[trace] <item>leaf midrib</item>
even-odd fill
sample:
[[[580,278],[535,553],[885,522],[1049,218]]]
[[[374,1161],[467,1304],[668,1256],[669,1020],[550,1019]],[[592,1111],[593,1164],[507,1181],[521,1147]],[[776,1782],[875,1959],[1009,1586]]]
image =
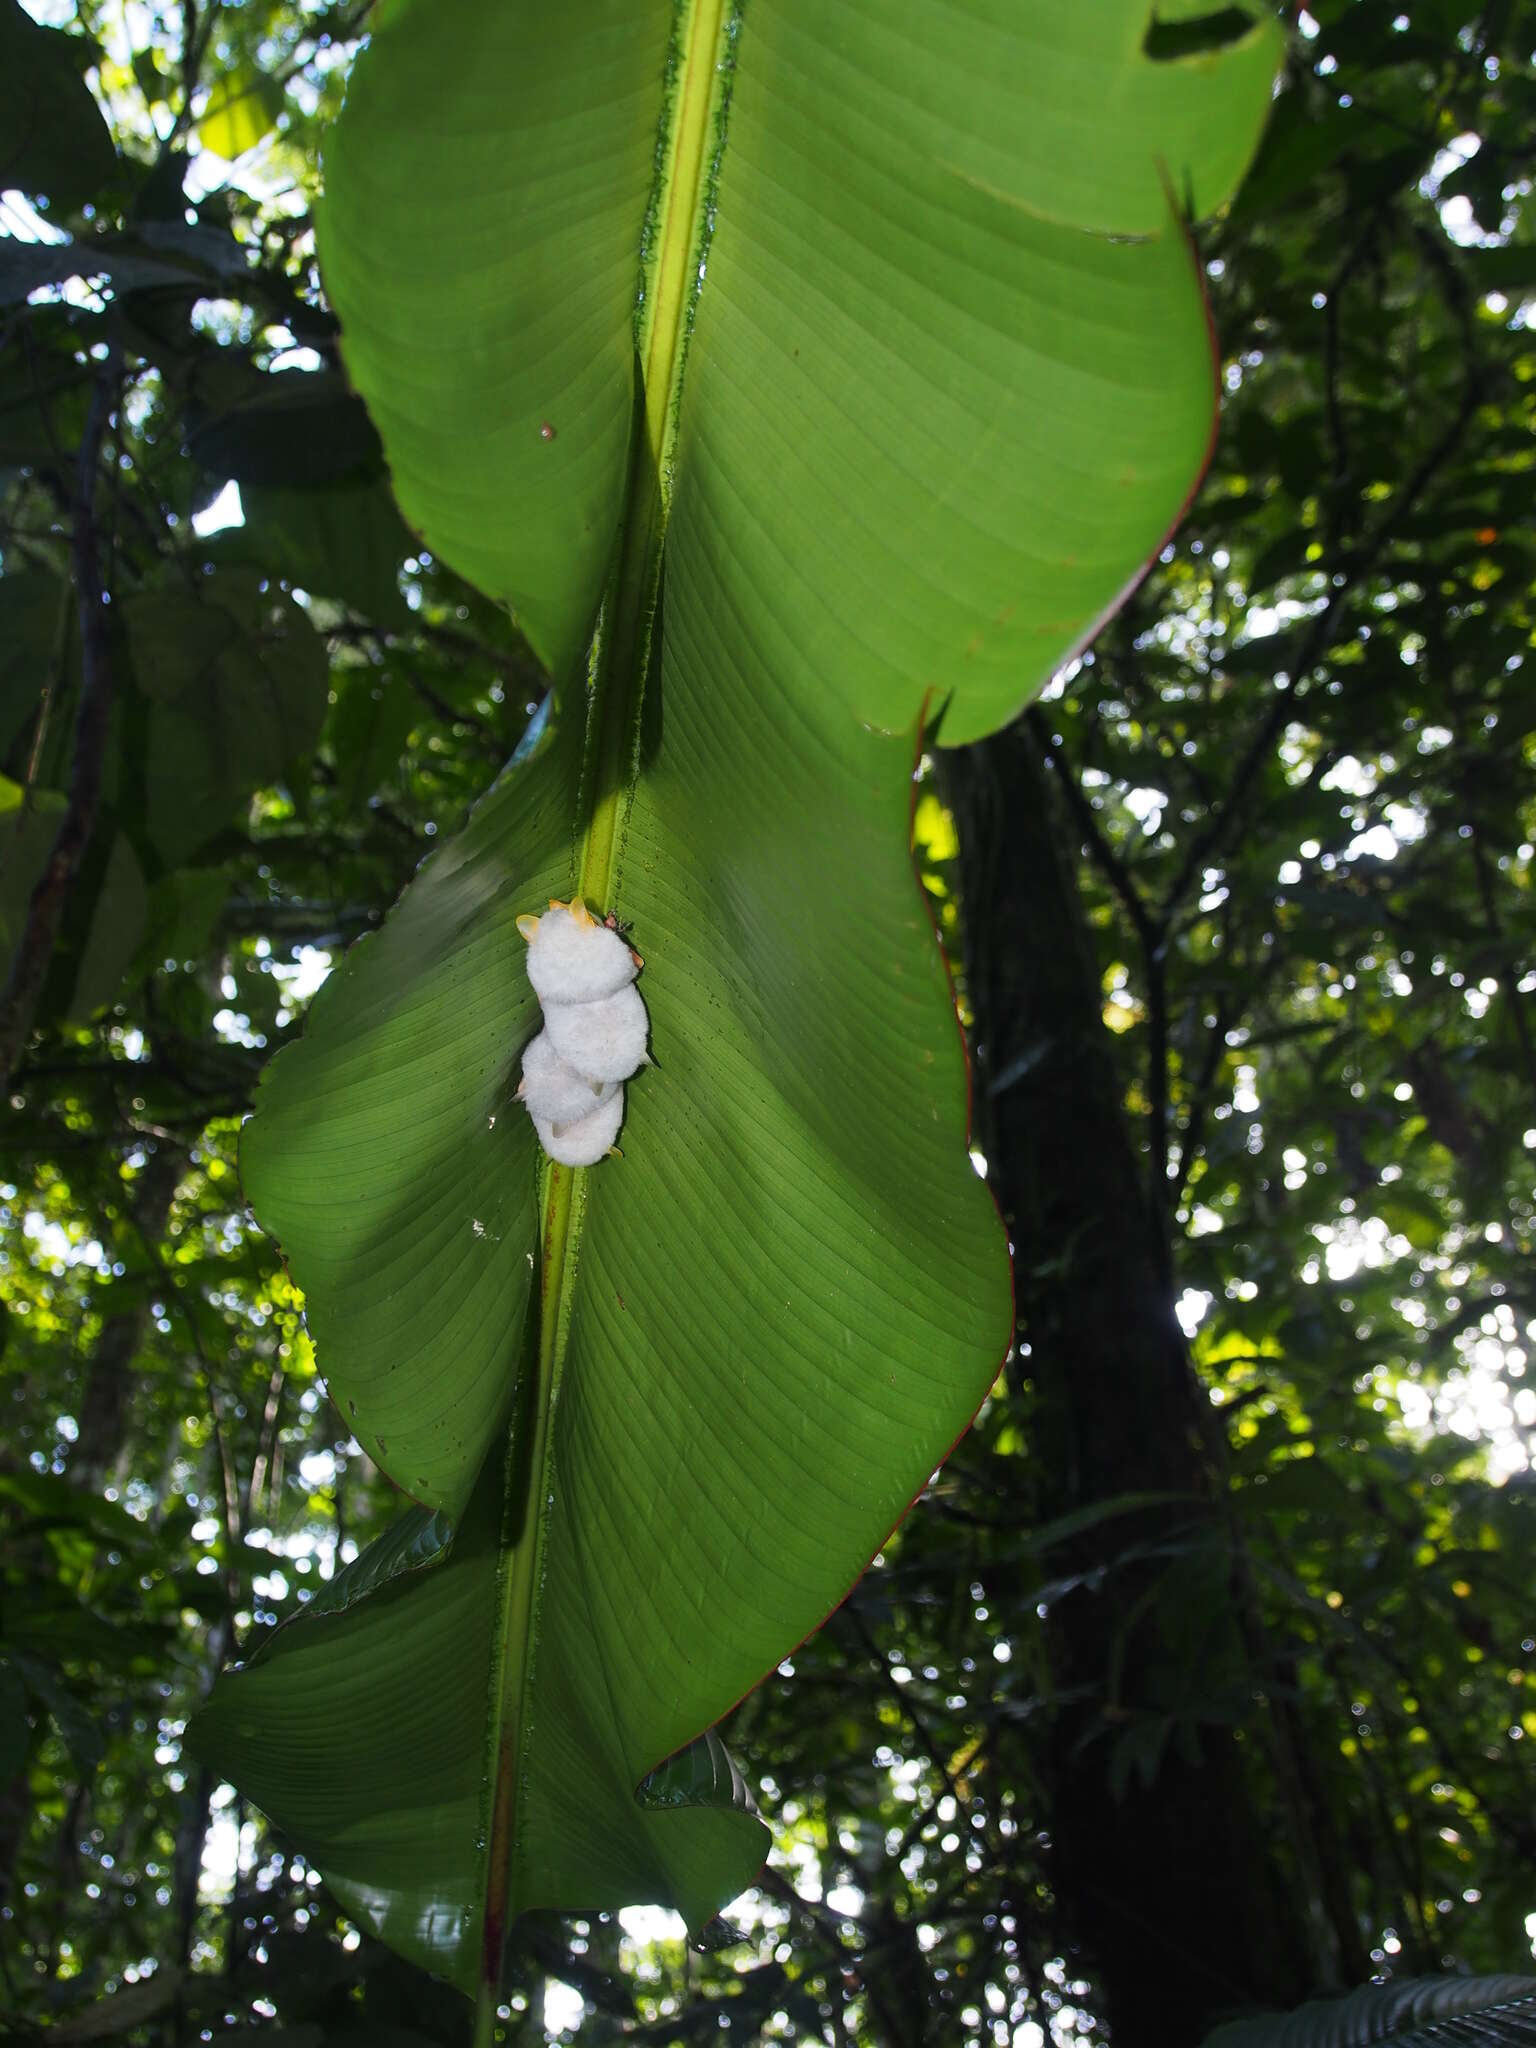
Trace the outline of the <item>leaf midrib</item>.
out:
[[[635,775],[640,707],[651,657],[651,626],[670,492],[667,471],[699,268],[711,143],[718,126],[722,42],[730,0],[677,0],[670,93],[664,111],[651,244],[637,343],[641,399],[615,556],[598,628],[580,798],[583,822],[575,862],[579,893],[596,906],[612,908],[627,809]],[[476,2040],[492,2038],[504,1931],[518,1904],[510,1891],[521,1759],[548,1502],[547,1468],[553,1408],[566,1347],[587,1171],[550,1164],[544,1170],[536,1359],[524,1353],[537,1375],[531,1401],[516,1404],[529,1430],[520,1457],[515,1443],[509,1454],[492,1673],[494,1698],[486,1757],[492,1780]]]

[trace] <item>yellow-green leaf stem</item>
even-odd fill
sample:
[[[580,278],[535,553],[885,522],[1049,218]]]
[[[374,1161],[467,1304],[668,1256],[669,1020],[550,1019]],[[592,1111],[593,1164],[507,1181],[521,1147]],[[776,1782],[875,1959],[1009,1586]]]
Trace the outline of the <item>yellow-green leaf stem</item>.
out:
[[[639,405],[616,560],[597,637],[580,803],[585,822],[576,863],[579,893],[595,905],[610,908],[615,898],[623,819],[633,781],[639,718],[651,656],[652,628],[668,499],[664,460],[681,384],[691,305],[699,287],[706,172],[719,117],[724,0],[681,0],[667,129],[660,144],[639,340]],[[505,1929],[520,1907],[510,1885],[518,1818],[520,1755],[536,1651],[535,1616],[547,1514],[546,1468],[579,1243],[586,1173],[550,1164],[545,1170],[536,1350],[530,1346],[524,1369],[536,1373],[530,1399],[519,1403],[510,1455],[495,1665],[498,1710],[490,1721],[487,1778],[492,1789],[476,2042],[490,2040]]]
[[[675,427],[692,308],[700,287],[707,172],[718,138],[725,70],[719,58],[728,11],[724,0],[680,0],[668,126],[661,142],[643,279],[638,341],[638,405],[616,567],[608,589],[597,641],[584,790],[586,823],[577,864],[579,893],[597,905],[611,908],[638,722],[650,661],[651,629],[670,492],[667,456]]]

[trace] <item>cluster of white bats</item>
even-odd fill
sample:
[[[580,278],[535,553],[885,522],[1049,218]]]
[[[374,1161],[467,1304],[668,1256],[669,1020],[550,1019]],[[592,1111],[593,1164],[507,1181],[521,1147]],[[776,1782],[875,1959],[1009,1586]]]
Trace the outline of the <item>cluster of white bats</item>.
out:
[[[547,914],[519,916],[516,926],[528,944],[526,971],[543,1010],[543,1028],[524,1051],[518,1096],[532,1117],[543,1150],[557,1163],[574,1167],[590,1166],[611,1153],[624,1115],[624,1084],[647,1060],[648,1015],[634,983],[644,963],[612,918],[598,920],[578,896],[569,903],[551,900]]]

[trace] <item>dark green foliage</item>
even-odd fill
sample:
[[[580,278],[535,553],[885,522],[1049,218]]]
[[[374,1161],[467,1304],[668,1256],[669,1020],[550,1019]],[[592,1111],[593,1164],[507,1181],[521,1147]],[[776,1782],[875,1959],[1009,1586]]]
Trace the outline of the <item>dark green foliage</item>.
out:
[[[98,199],[118,181],[118,158],[107,123],[86,85],[83,72],[95,53],[89,40],[36,24],[16,0],[8,0],[0,14],[0,171],[0,189],[13,188],[71,210]]]

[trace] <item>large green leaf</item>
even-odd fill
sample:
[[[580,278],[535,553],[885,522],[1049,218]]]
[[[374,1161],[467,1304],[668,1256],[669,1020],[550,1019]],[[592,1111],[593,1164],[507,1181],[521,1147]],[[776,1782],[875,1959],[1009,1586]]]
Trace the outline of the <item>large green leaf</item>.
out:
[[[1465,2048],[1509,2048],[1536,2041],[1536,1978],[1505,1975],[1492,1977],[1411,1979],[1360,1988],[1344,1997],[1309,2003],[1288,2014],[1239,2021],[1220,2028],[1207,2038],[1206,2048],[1368,2048],[1368,2044],[1389,2043],[1394,2048],[1443,2048],[1462,2043]]]
[[[1131,578],[1172,520],[1203,459],[1215,400],[1199,287],[1169,192],[1218,203],[1251,149],[1276,60],[1271,29],[1171,63],[1144,56],[1145,4],[931,7],[764,0],[738,19],[716,4],[396,5],[384,12],[330,150],[321,248],[351,371],[381,430],[403,511],[429,547],[511,605],[563,688],[552,731],[509,773],[318,996],[304,1040],[270,1067],[241,1154],[249,1194],[304,1289],[320,1364],[361,1443],[408,1493],[461,1528],[445,1560],[294,1625],[219,1688],[197,1738],[391,1940],[466,1984],[490,1982],[505,1916],[530,1906],[673,1901],[695,1921],[750,1878],[761,1845],[717,1744],[654,1777],[827,1613],[975,1412],[1011,1334],[1004,1244],[966,1153],[965,1069],[942,965],[907,860],[912,773],[925,701],[963,738],[1003,719]],[[515,918],[577,888],[633,921],[657,1065],[631,1083],[622,1157],[577,1175],[545,1165],[512,1089],[536,1016]],[[602,604],[589,688],[576,681]]]
[[[1272,23],[1221,51],[1163,63],[1143,56],[1149,0],[978,0],[939,10],[916,0],[781,0],[722,30],[732,71],[728,135],[690,365],[678,484],[701,491],[759,606],[783,633],[775,664],[785,685],[838,692],[866,718],[905,731],[927,691],[956,692],[945,739],[968,739],[1001,721],[1086,633],[1160,542],[1201,469],[1216,406],[1205,312],[1174,197],[1209,211],[1228,194],[1254,145],[1272,85],[1279,37]],[[581,655],[609,561],[628,443],[635,244],[650,192],[660,64],[672,8],[610,0],[567,24],[556,6],[396,8],[362,64],[353,106],[331,145],[323,254],[353,373],[384,436],[402,509],[431,547],[482,588],[513,603],[532,643],[558,673]],[[450,105],[452,120],[425,130],[422,109]]]

